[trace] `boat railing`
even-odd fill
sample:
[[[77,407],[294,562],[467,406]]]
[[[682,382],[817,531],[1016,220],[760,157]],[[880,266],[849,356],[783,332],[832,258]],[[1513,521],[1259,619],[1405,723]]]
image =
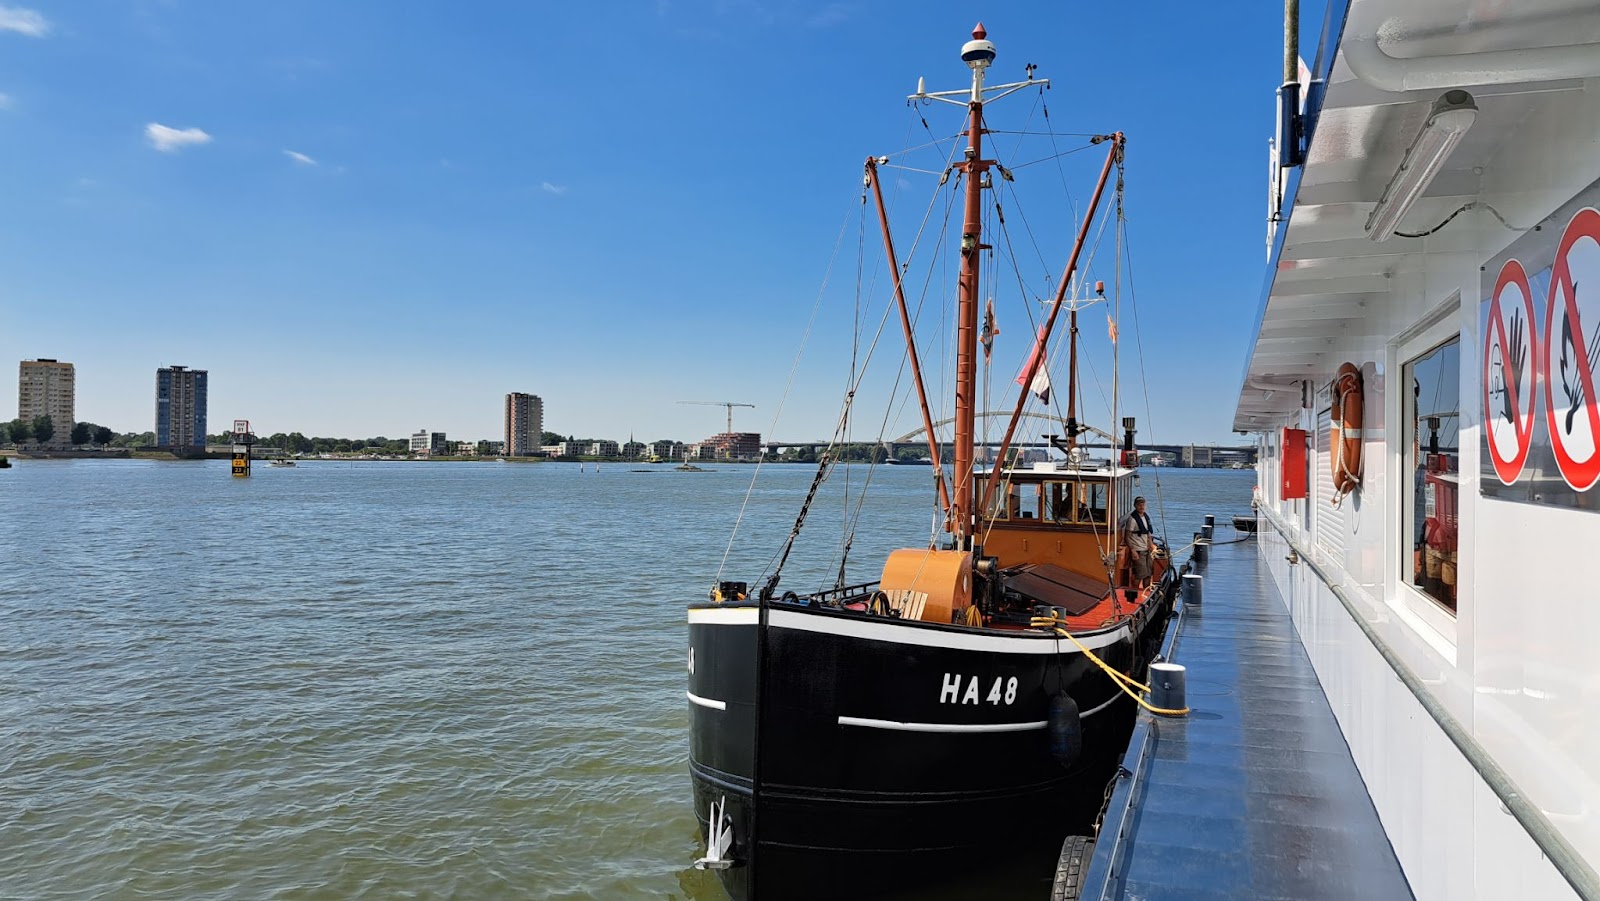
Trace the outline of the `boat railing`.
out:
[[[1312,554],[1296,540],[1290,528],[1269,510],[1262,509],[1262,517],[1295,553],[1298,563],[1305,566],[1335,599],[1398,678],[1499,800],[1503,808],[1515,818],[1542,853],[1581,899],[1600,899],[1600,874],[1543,812],[1499,765],[1493,757],[1444,705],[1409,665],[1377,631],[1343,589],[1313,558]]]
[[[777,603],[806,606],[817,606],[840,607],[847,603],[857,600],[868,600],[880,583],[876,581],[841,586],[801,595],[794,592],[785,592],[778,598]]]

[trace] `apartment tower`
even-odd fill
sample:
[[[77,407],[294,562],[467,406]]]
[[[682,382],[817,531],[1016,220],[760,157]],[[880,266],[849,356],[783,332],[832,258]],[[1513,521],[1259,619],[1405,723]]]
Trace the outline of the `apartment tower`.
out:
[[[73,364],[42,358],[37,360],[21,361],[19,368],[18,417],[29,422],[41,416],[50,416],[54,428],[55,441],[65,441],[75,422],[75,372]]]
[[[206,439],[207,397],[207,370],[190,370],[184,366],[175,365],[157,370],[155,435],[157,446],[204,448]]]
[[[543,431],[543,400],[537,395],[515,392],[505,395],[505,455],[516,457],[532,456],[539,453]]]

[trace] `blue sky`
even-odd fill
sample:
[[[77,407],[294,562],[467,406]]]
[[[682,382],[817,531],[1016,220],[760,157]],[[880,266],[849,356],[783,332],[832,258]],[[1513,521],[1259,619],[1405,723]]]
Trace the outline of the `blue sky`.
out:
[[[1151,404],[1146,418],[1127,292],[1123,296],[1123,414],[1139,415],[1149,441],[1231,440],[1228,425],[1263,274],[1266,147],[1281,64],[1281,11],[1269,4],[822,3],[746,0],[557,4],[84,2],[45,4],[0,5],[0,361],[55,357],[77,364],[79,417],[124,430],[152,429],[154,369],[174,362],[211,371],[211,424],[249,417],[260,431],[392,438],[424,427],[460,438],[499,438],[503,394],[528,390],[545,398],[547,429],[586,436],[697,439],[722,428],[724,412],[676,400],[741,400],[735,426],[769,433],[822,283],[828,284],[775,436],[800,440],[831,434],[850,364],[860,245],[866,346],[889,297],[875,222],[859,230],[862,159],[949,136],[961,127],[957,107],[928,108],[928,131],[904,102],[921,75],[933,91],[967,84],[958,49],[980,16],[1000,51],[992,81],[1020,79],[1029,61],[1055,84],[1042,98],[1056,132],[1128,132],[1127,225]],[[1034,236],[1007,213],[1029,279],[1065,263],[1071,206],[1088,196],[1103,153],[1093,148],[1017,172],[1016,197]],[[999,261],[994,289],[1001,325],[990,390],[993,405],[1009,407],[1029,328],[1009,262]],[[882,415],[904,342],[891,322],[857,404],[857,438],[916,427],[915,402]],[[915,303],[930,264],[934,284],[918,341],[931,380],[947,376],[949,333],[937,324],[950,256],[923,246],[915,263]],[[938,177],[893,170],[895,236],[905,257]],[[991,109],[992,128],[1042,128],[1038,91],[1024,92]],[[1105,317],[1086,313],[1085,352],[1107,373]],[[1054,152],[1049,144],[996,141],[1011,166]],[[937,170],[939,155],[926,148],[895,163]],[[1113,281],[1110,231],[1092,274]],[[1307,13],[1305,56],[1320,24]]]

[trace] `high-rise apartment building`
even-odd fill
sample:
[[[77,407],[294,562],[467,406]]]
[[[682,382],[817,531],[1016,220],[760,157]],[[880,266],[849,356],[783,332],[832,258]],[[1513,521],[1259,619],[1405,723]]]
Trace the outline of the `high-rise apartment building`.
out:
[[[184,366],[175,365],[157,370],[155,435],[157,445],[176,447],[204,447],[206,440],[207,402],[207,370],[190,370]]]
[[[515,457],[532,456],[540,451],[543,428],[543,404],[540,396],[524,393],[515,392],[505,395],[505,454]]]
[[[54,428],[53,442],[64,442],[75,423],[75,372],[73,364],[42,358],[37,360],[21,361],[19,368],[18,417],[30,422],[40,416],[50,416]]]

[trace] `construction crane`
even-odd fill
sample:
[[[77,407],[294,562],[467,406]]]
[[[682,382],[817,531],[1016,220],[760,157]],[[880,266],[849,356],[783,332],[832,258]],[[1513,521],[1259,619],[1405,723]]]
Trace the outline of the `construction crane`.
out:
[[[724,406],[727,411],[727,425],[726,434],[732,434],[732,422],[733,408],[738,407],[744,407],[755,408],[755,404],[722,401],[718,402],[696,401],[678,401],[678,404]]]

